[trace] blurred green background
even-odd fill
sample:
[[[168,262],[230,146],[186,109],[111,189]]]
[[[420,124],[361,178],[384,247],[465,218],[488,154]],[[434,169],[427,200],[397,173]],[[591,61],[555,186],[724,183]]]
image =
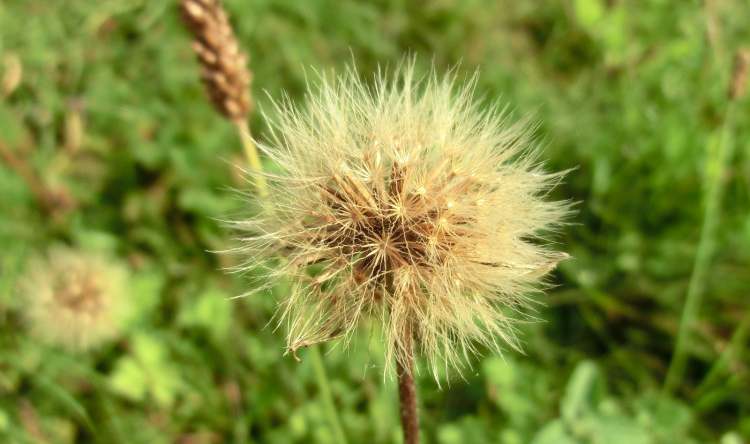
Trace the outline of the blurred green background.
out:
[[[573,256],[551,276],[556,288],[539,297],[538,321],[520,326],[526,353],[476,358],[472,370],[440,389],[426,372],[419,378],[424,442],[445,444],[694,443],[750,443],[750,297],[750,100],[739,97],[730,113],[727,95],[734,51],[750,44],[750,4],[745,0],[532,0],[413,0],[227,0],[240,42],[250,54],[256,108],[271,112],[267,99],[288,92],[294,101],[303,101],[306,71],[341,69],[353,58],[363,75],[413,52],[424,67],[433,61],[441,72],[459,64],[460,76],[480,69],[478,93],[487,102],[507,103],[517,117],[534,113],[549,170],[575,169],[553,195],[578,201],[578,213],[557,240]],[[234,166],[243,162],[236,132],[207,104],[189,42],[174,1],[3,0],[0,4],[0,142],[57,198],[43,206],[7,157],[0,168],[0,443],[336,443],[309,351],[301,351],[302,363],[284,355],[283,333],[267,326],[284,285],[248,298],[228,299],[247,290],[251,277],[224,273],[238,258],[209,252],[231,247],[233,235],[217,219],[249,212],[250,201],[231,189],[250,190]],[[137,315],[119,339],[87,353],[74,353],[40,343],[26,333],[17,282],[30,260],[55,243],[106,252],[131,270],[127,296]],[[330,345],[321,347],[336,410],[349,443],[396,443],[401,442],[395,382],[383,378],[382,348],[366,338],[346,352]],[[687,371],[671,391],[663,388],[691,278],[701,300],[686,343]],[[252,130],[261,141],[268,132],[260,113],[253,113]],[[706,267],[694,274],[695,257]]]

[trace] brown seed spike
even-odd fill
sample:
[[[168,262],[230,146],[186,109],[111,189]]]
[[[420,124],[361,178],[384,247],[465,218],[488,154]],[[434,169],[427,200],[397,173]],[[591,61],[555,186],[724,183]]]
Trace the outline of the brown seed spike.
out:
[[[216,0],[181,0],[180,4],[183,18],[188,28],[195,38],[193,48],[202,67],[202,79],[212,103],[221,114],[234,121],[243,121],[251,110],[251,99],[249,91],[251,76],[247,66],[247,57],[240,49],[227,15],[220,1]]]

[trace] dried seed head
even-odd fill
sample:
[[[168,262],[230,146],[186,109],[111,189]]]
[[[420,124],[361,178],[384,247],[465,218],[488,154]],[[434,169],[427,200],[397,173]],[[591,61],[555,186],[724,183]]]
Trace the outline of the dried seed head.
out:
[[[2,81],[0,81],[0,94],[3,97],[9,97],[18,87],[21,84],[23,76],[23,70],[21,61],[18,55],[14,53],[6,53],[3,57],[3,72]]]
[[[251,77],[247,67],[247,58],[240,48],[226,13],[219,0],[181,0],[181,9],[184,20],[194,37],[193,48],[202,67],[202,79],[211,100],[217,110],[231,120],[242,120],[247,116],[251,107],[249,88]]]
[[[477,351],[477,344],[498,348],[498,339],[517,348],[511,314],[526,304],[525,294],[539,288],[539,279],[567,255],[546,248],[541,236],[557,226],[568,210],[567,203],[544,201],[543,196],[562,174],[546,174],[534,159],[534,147],[523,124],[509,124],[503,114],[494,109],[482,112],[471,100],[474,82],[457,89],[453,77],[414,79],[413,64],[405,64],[394,78],[378,77],[373,88],[366,87],[352,72],[335,80],[322,79],[319,90],[300,111],[288,103],[279,104],[272,143],[263,150],[287,171],[272,181],[270,209],[262,217],[237,224],[250,233],[245,246],[249,264],[280,252],[288,259],[274,274],[295,276],[296,286],[280,310],[280,320],[287,325],[289,350],[338,337],[349,338],[359,321],[372,315],[383,322],[389,360],[408,363],[410,337],[433,367],[461,367],[464,358]]]
[[[63,346],[73,350],[81,350],[90,348],[114,337],[119,333],[124,317],[123,285],[125,284],[125,274],[123,270],[106,262],[102,257],[84,254],[67,248],[58,247],[51,250],[46,258],[35,260],[31,265],[28,272],[21,282],[21,289],[26,301],[25,315],[34,335],[43,341]]]
[[[748,76],[748,72],[750,72],[750,49],[741,49],[736,52],[734,59],[732,75],[729,90],[729,98],[732,100],[737,100],[743,97],[747,88]]]

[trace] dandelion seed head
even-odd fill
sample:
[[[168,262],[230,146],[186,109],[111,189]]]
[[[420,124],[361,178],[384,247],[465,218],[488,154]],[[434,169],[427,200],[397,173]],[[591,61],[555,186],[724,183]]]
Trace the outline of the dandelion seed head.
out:
[[[32,262],[20,285],[22,294],[26,303],[24,313],[32,334],[42,341],[77,351],[89,349],[117,336],[124,318],[123,289],[125,282],[125,271],[98,255],[85,253],[64,247],[54,247],[43,257]]]
[[[362,319],[373,316],[382,322],[388,362],[407,362],[411,339],[433,369],[440,367],[459,368],[482,346],[498,350],[500,342],[518,348],[513,325],[514,314],[527,304],[529,292],[539,290],[541,277],[566,256],[545,246],[543,236],[558,226],[568,210],[567,203],[547,201],[543,196],[562,175],[545,173],[537,161],[534,143],[525,123],[513,123],[497,108],[482,109],[472,98],[475,81],[459,87],[454,76],[416,78],[413,63],[405,63],[394,76],[378,75],[371,87],[351,71],[335,79],[323,78],[301,109],[286,101],[277,104],[272,139],[262,148],[285,171],[271,178],[270,207],[256,219],[237,224],[251,231],[243,248],[254,260],[281,254],[287,259],[271,274],[292,276],[296,286],[280,306],[279,319],[287,327],[289,351],[338,337],[347,342]]]

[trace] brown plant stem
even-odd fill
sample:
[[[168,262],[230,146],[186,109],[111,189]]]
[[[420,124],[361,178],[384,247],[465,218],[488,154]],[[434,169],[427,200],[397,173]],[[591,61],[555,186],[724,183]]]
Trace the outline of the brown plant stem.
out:
[[[30,437],[33,437],[35,442],[42,444],[45,444],[50,442],[42,429],[38,412],[28,399],[22,399],[19,404],[19,413],[21,424]]]
[[[9,168],[17,173],[24,181],[42,209],[44,211],[49,214],[53,214],[60,210],[70,206],[69,198],[63,194],[53,192],[47,187],[36,173],[23,158],[16,156],[12,150],[7,147],[4,143],[0,142],[0,159],[7,164]]]
[[[397,361],[397,372],[399,389],[400,409],[400,413],[404,440],[404,444],[418,444],[419,440],[419,419],[418,415],[416,385],[414,378],[413,349],[410,336],[406,344],[408,358],[406,362],[402,362],[400,358]]]

